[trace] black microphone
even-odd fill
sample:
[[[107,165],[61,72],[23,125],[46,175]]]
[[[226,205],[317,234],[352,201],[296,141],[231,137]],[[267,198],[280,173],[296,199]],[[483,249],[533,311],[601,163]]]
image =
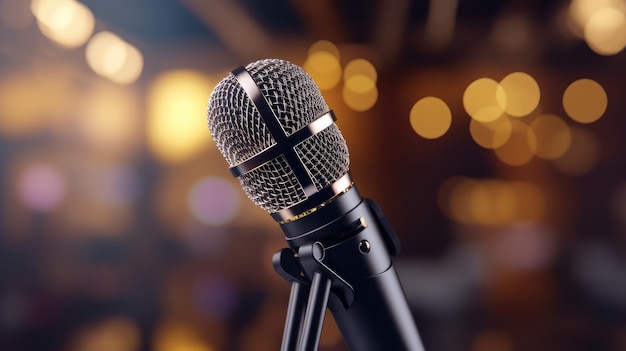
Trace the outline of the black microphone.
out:
[[[298,345],[298,350],[317,349],[320,330],[307,331],[316,318],[322,318],[327,304],[350,350],[357,351],[421,351],[423,347],[403,290],[390,258],[399,252],[399,240],[377,205],[371,200],[361,197],[350,176],[348,147],[335,122],[336,118],[310,76],[298,66],[284,60],[268,59],[254,62],[234,70],[216,86],[209,99],[207,112],[209,129],[218,148],[229,164],[231,173],[238,178],[247,196],[256,204],[267,211],[280,224],[290,248],[277,253],[274,264],[280,274],[293,281],[292,299],[308,295],[308,305],[315,305],[303,317],[293,313],[299,303],[290,300],[287,322],[299,323],[299,331],[286,325],[282,351]],[[297,288],[302,284],[311,286],[309,293],[303,293]],[[306,334],[295,337],[298,332]]]

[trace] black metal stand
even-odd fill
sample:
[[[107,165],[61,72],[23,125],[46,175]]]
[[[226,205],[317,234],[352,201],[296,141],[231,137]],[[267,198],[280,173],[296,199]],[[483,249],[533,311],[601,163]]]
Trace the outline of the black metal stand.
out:
[[[290,249],[286,248],[276,252],[273,258],[274,267],[278,274],[291,283],[291,291],[281,347],[281,351],[317,351],[325,314],[330,294],[332,289],[347,307],[354,297],[354,293],[351,286],[329,268],[321,262],[324,256],[324,249],[318,241],[310,245],[300,247],[297,255]],[[305,271],[314,272],[310,280],[302,273]]]
[[[348,192],[330,204],[306,217],[281,225],[290,247],[274,253],[273,264],[278,274],[292,284],[291,293],[282,342],[281,351],[317,351],[324,317],[327,307],[332,314],[348,348],[354,351],[423,351],[423,347],[405,295],[390,258],[399,251],[399,241],[378,207],[369,200],[360,198],[357,193]]]

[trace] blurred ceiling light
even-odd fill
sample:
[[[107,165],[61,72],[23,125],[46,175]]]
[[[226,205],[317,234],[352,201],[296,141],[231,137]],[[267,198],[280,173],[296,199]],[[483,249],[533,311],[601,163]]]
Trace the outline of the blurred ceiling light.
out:
[[[585,174],[592,170],[597,163],[600,155],[600,148],[594,135],[584,129],[576,127],[571,127],[571,133],[572,139],[570,148],[560,157],[552,161],[556,168],[565,174],[571,176],[580,176]]]
[[[503,162],[512,166],[520,166],[526,164],[532,159],[536,152],[537,146],[537,142],[536,137],[532,129],[524,123],[518,120],[512,120],[511,122],[512,130],[511,135],[507,142],[500,147],[494,150],[497,157]]]
[[[534,133],[537,139],[537,146],[536,155],[541,158],[546,159],[555,159],[562,156],[567,151],[571,144],[571,132],[568,125],[558,116],[550,114],[545,114],[539,116],[531,122],[530,126]]]
[[[496,93],[498,103],[505,112],[511,116],[518,117],[526,116],[536,109],[540,100],[540,90],[538,85],[534,78],[528,74],[523,72],[514,72],[502,79],[499,85],[501,89],[497,89]]]
[[[474,119],[481,122],[491,122],[501,117],[504,112],[501,106],[506,106],[506,95],[498,91],[503,90],[495,80],[487,78],[481,78],[472,82],[466,89],[463,95],[463,105],[467,113]]]
[[[345,66],[343,77],[344,81],[344,85],[342,93],[344,101],[350,109],[361,112],[371,109],[375,104],[378,98],[378,90],[376,84],[378,76],[377,72],[373,64],[365,59],[359,58],[351,61]]]
[[[436,97],[425,97],[416,102],[411,109],[410,114],[410,124],[414,131],[419,135],[427,139],[435,139],[441,137],[449,130],[452,121],[452,117],[450,109],[444,101]]]
[[[191,212],[196,219],[204,224],[216,226],[225,224],[233,220],[239,211],[240,205],[240,198],[238,189],[229,181],[219,177],[207,177],[197,182],[190,191],[188,197],[188,206]]]
[[[80,2],[73,0],[33,0],[31,3],[31,10],[37,21],[38,27],[44,35],[61,46],[69,48],[74,48],[82,45],[86,42],[93,32],[95,24],[95,19],[93,14],[90,9]]]
[[[63,201],[67,194],[67,181],[61,170],[56,166],[46,163],[34,163],[24,168],[18,175],[16,191],[19,199],[25,207],[35,212],[50,212],[59,206]]]
[[[340,82],[341,76],[341,66],[338,57],[333,53],[325,51],[315,51],[309,55],[303,65],[303,69],[311,76],[321,91],[329,90],[335,87]]]
[[[80,102],[81,110],[79,122],[79,128],[87,142],[101,150],[111,152],[116,154],[133,155],[132,151],[137,146],[140,139],[139,113],[139,100],[134,91],[106,82],[106,84],[99,84],[87,92],[87,96]]]
[[[588,20],[584,27],[584,38],[591,49],[599,55],[607,56],[614,55],[622,51],[626,45],[626,17],[624,12],[611,7],[607,7],[597,11]]]
[[[189,70],[175,70],[163,73],[153,80],[148,92],[148,111],[147,136],[149,147],[158,159],[167,162],[179,162],[184,161],[206,150],[212,143],[206,124],[206,107],[209,96],[215,84],[207,77],[200,72]]]
[[[143,56],[137,49],[116,35],[107,31],[103,31],[93,36],[87,45],[86,52],[86,58],[89,65],[96,73],[113,81],[120,84],[129,84],[135,82],[140,75],[143,69]]]
[[[30,7],[30,2],[23,0],[2,0],[0,3],[0,20],[9,28],[16,30],[24,29],[30,26],[34,21],[34,17]]]
[[[502,116],[494,121],[485,123],[477,121],[476,119],[471,119],[469,127],[471,136],[476,143],[481,146],[488,149],[495,149],[500,147],[506,143],[510,137],[512,132],[512,126],[510,117],[504,114]]]
[[[563,107],[570,118],[577,122],[586,124],[596,122],[605,112],[608,105],[608,98],[603,86],[591,79],[579,79],[568,86],[563,95]]]

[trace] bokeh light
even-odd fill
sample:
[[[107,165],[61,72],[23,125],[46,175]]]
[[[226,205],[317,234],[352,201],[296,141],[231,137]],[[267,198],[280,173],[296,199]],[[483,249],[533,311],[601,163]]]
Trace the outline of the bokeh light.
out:
[[[577,128],[571,127],[571,136],[572,138],[570,147],[564,155],[552,161],[556,168],[565,174],[571,176],[580,176],[585,174],[592,170],[598,162],[600,154],[600,148],[595,136],[588,131],[581,128]]]
[[[343,75],[346,82],[352,77],[362,75],[368,78],[373,82],[376,83],[378,79],[378,74],[376,69],[374,65],[369,61],[365,59],[361,58],[357,58],[352,60],[345,66]]]
[[[106,84],[99,84],[92,87],[87,93],[86,97],[80,101],[81,110],[79,123],[79,130],[87,143],[102,151],[129,156],[133,156],[133,150],[140,144],[137,136],[140,131],[140,117],[139,99],[133,90],[107,82]]]
[[[217,226],[225,224],[233,220],[239,211],[241,199],[240,200],[239,192],[232,183],[222,178],[216,177],[209,177],[201,180],[196,183],[189,192],[188,201],[188,205],[191,212],[197,220],[205,224],[210,225]]]
[[[506,95],[498,91],[502,89],[499,84],[495,80],[487,78],[481,78],[472,82],[465,90],[463,96],[463,105],[468,115],[480,122],[491,122],[501,117],[504,112],[502,106],[506,106]]]
[[[529,126],[522,122],[517,120],[511,120],[511,126],[512,128],[510,138],[500,147],[494,150],[497,157],[503,162],[512,166],[520,166],[529,162],[535,154],[537,147],[537,140],[533,131]]]
[[[567,13],[567,20],[572,33],[581,39],[584,39],[584,30],[586,25],[594,14],[601,10],[609,8],[617,10],[623,13],[626,13],[626,3],[622,0],[572,0],[569,5]]]
[[[316,51],[309,55],[303,65],[303,68],[312,78],[321,91],[329,90],[335,87],[341,81],[341,66],[338,58],[330,52],[322,51]]]
[[[372,63],[364,59],[359,58],[351,61],[347,64],[343,74],[344,86],[342,91],[344,102],[353,110],[361,112],[371,109],[375,104],[378,98],[378,89],[376,84],[378,75],[376,70]]]
[[[534,78],[528,74],[523,72],[514,72],[502,79],[499,85],[501,89],[497,89],[497,100],[499,105],[508,115],[516,117],[526,116],[535,110],[539,104],[540,98],[540,90],[539,86]]]
[[[152,343],[155,351],[216,351],[216,349],[207,343],[196,328],[189,323],[173,320],[168,320],[160,323],[154,331]]]
[[[444,101],[436,97],[425,97],[416,102],[411,109],[410,114],[410,124],[414,131],[419,135],[427,139],[435,139],[441,137],[449,130],[452,121],[452,117],[450,109]]]
[[[206,118],[207,100],[215,84],[207,77],[199,72],[188,70],[176,70],[163,73],[152,81],[148,94],[148,121],[147,125],[148,141],[151,151],[161,160],[167,162],[179,162],[187,160],[199,153],[206,151],[209,146],[213,144],[207,131]]]
[[[308,53],[309,56],[317,52],[324,52],[329,53],[339,60],[340,58],[340,52],[337,46],[333,43],[327,40],[319,40],[311,45],[309,48]]]
[[[623,11],[611,7],[607,7],[599,10],[592,15],[584,26],[584,37],[589,47],[596,53],[600,55],[607,56],[614,55],[622,51],[626,45],[626,17]]]
[[[577,122],[586,124],[594,122],[601,118],[607,109],[608,101],[607,95],[603,87],[597,82],[591,79],[579,79],[570,84],[566,89],[563,95],[563,106],[568,116]]]
[[[28,71],[19,70],[3,75],[0,81],[0,133],[7,138],[21,138],[51,129],[55,124],[68,120],[72,115],[72,103],[76,97],[67,76],[53,66],[41,71],[32,70]]]
[[[519,222],[536,221],[542,218],[545,214],[545,199],[539,188],[532,183],[520,181],[508,181],[488,179],[476,179],[458,176],[454,176],[445,180],[439,188],[437,196],[438,206],[447,217],[465,224],[471,224],[489,226],[500,226]]]
[[[62,171],[57,167],[53,165],[45,163],[35,163],[26,167],[18,174],[17,187],[16,187],[18,198],[25,207],[35,212],[39,212],[43,213],[52,211],[60,205],[67,196],[67,181]]]
[[[501,117],[491,122],[480,122],[475,119],[471,119],[469,127],[472,138],[477,144],[487,149],[495,149],[500,147],[508,141],[512,132],[512,124],[509,116],[504,113]]]
[[[569,127],[560,117],[552,114],[544,114],[539,116],[531,122],[530,126],[537,140],[537,144],[536,155],[541,158],[546,159],[555,159],[561,156],[567,151],[570,146],[572,137]]]
[[[86,49],[86,58],[89,65],[96,73],[117,83],[124,84],[129,84],[135,82],[139,77],[143,69],[143,56],[137,49],[113,33],[107,31],[103,31],[93,36],[89,42]]]
[[[38,26],[42,33],[51,40],[64,47],[73,48],[83,45],[93,32],[95,24],[95,19],[93,13],[83,4],[74,0],[32,0],[31,5],[32,14],[36,17]]]
[[[137,351],[140,349],[141,341],[140,327],[136,322],[125,316],[113,316],[93,325],[89,325],[79,330],[73,338],[68,351],[100,351],[104,350],[119,351]]]

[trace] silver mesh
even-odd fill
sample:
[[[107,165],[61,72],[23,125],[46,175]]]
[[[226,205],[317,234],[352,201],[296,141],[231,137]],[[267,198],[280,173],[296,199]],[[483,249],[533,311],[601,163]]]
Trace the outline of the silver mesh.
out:
[[[274,145],[275,141],[256,108],[234,76],[230,74],[217,85],[210,97],[207,111],[209,128],[216,145],[231,167],[238,165]],[[327,104],[310,76],[298,66],[282,60],[270,59],[253,62],[246,67],[276,116],[286,135],[290,135],[329,111]],[[239,178],[245,192],[254,203],[270,212],[276,212],[305,200],[306,195],[284,157],[280,156],[250,171]],[[305,140],[295,147],[296,153],[313,179],[314,185],[320,190],[328,186],[348,172],[349,156],[345,141],[337,126],[333,124],[321,132]]]

